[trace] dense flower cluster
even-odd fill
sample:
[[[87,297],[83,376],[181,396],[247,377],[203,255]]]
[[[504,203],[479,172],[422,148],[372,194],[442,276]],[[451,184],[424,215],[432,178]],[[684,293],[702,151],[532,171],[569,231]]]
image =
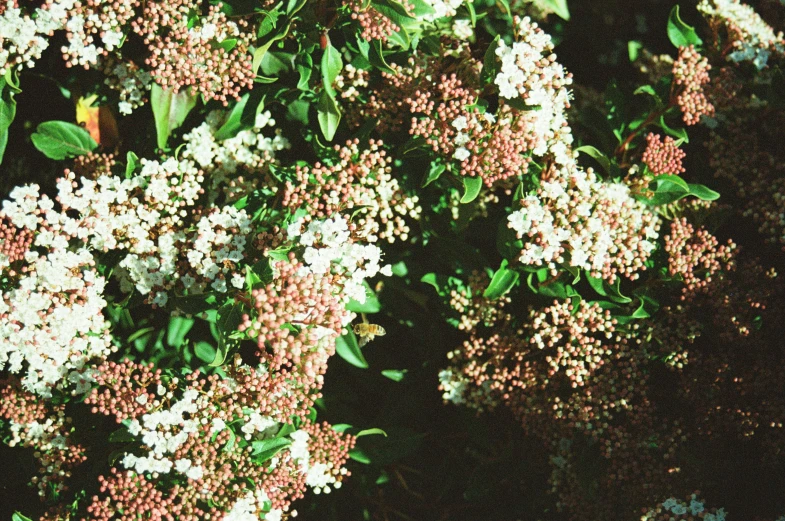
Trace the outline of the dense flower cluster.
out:
[[[685,172],[682,162],[686,154],[678,145],[672,137],[668,136],[663,140],[659,134],[649,133],[646,137],[647,146],[642,156],[641,160],[655,176],[668,174],[677,175]]]
[[[782,31],[776,33],[755,11],[751,6],[744,4],[739,0],[702,0],[698,5],[698,9],[706,16],[710,24],[716,27],[723,27],[727,32],[727,36],[733,48],[733,52],[728,54],[727,58],[735,62],[750,61],[759,69],[766,67],[770,54],[785,55],[785,36]]]
[[[371,141],[367,149],[360,151],[359,141],[355,140],[342,147],[336,145],[334,149],[337,156],[331,165],[318,163],[312,167],[297,166],[294,173],[295,180],[287,182],[282,201],[282,206],[297,208],[307,212],[304,222],[331,217],[341,212],[354,210],[356,214],[352,223],[352,230],[355,235],[373,243],[378,239],[392,243],[398,238],[405,241],[410,231],[406,218],[416,220],[421,212],[418,202],[418,197],[405,194],[392,174],[391,160],[382,147],[383,143]]]
[[[632,198],[626,184],[600,181],[591,169],[585,171],[572,167],[554,173],[551,179],[543,182],[535,194],[526,196],[520,203],[522,207],[508,216],[509,225],[519,237],[528,239],[518,259],[525,265],[547,267],[555,274],[558,265],[567,265],[587,270],[595,276],[613,282],[619,274],[634,280],[655,247],[652,241],[658,237],[659,221],[643,204]]]
[[[134,30],[143,36],[151,54],[146,61],[156,82],[164,88],[176,93],[181,89],[193,88],[193,93],[200,93],[206,99],[216,99],[226,104],[230,98],[239,98],[241,90],[253,87],[252,61],[248,49],[252,42],[245,20],[229,20],[217,5],[211,5],[203,16],[199,17],[200,26],[191,27],[188,14],[192,11],[200,11],[200,4],[191,0],[176,0],[163,2],[146,2],[141,16],[133,24]]]
[[[679,107],[683,114],[683,119],[686,125],[694,125],[698,123],[703,115],[709,117],[714,116],[715,108],[706,96],[706,86],[710,81],[709,71],[711,67],[707,59],[694,49],[692,45],[688,47],[680,47],[678,58],[673,66],[674,84],[680,87],[676,100]]]

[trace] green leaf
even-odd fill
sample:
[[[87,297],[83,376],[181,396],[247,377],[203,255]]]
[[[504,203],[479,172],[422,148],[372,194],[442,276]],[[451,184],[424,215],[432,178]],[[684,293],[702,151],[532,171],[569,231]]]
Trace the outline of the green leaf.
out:
[[[717,200],[720,196],[719,192],[714,191],[703,185],[699,184],[689,184],[688,187],[689,187],[690,195],[697,197],[702,200],[707,201],[712,201]]]
[[[188,89],[182,89],[176,94],[170,91],[163,90],[159,85],[153,83],[151,94],[151,104],[156,125],[157,139],[157,146],[161,149],[166,149],[168,139],[173,131],[181,126],[188,114],[195,107],[198,97],[190,94]]]
[[[137,439],[133,436],[132,436],[125,426],[124,426],[110,433],[108,440],[113,443],[127,443],[135,441]]]
[[[127,154],[127,159],[125,175],[126,179],[130,179],[132,176],[139,163],[139,158],[134,152],[130,151]]]
[[[372,40],[368,57],[370,63],[375,67],[383,71],[391,74],[395,74],[395,72],[386,61],[384,56],[382,44],[380,40]]]
[[[364,436],[373,435],[382,435],[387,438],[387,434],[384,430],[377,428],[373,428],[369,429],[366,429],[361,431],[355,435],[356,439]]]
[[[701,46],[703,42],[697,34],[694,28],[688,25],[680,19],[679,6],[675,5],[671,11],[668,19],[667,28],[667,33],[670,41],[675,47],[679,47],[693,45],[697,47]]]
[[[336,103],[332,93],[325,89],[321,92],[317,106],[317,118],[319,122],[320,128],[324,136],[328,141],[332,140],[336,132],[341,119],[341,113],[340,109]]]
[[[363,464],[370,464],[371,460],[369,456],[359,448],[355,448],[349,451],[349,457],[353,460]]]
[[[671,136],[675,137],[682,140],[687,143],[689,142],[689,138],[686,129],[680,128],[675,129],[668,126],[665,121],[664,115],[660,117],[659,123],[662,128],[665,132]]]
[[[574,149],[578,152],[581,152],[586,154],[595,159],[601,166],[606,173],[610,174],[610,161],[606,155],[593,146],[586,145]]]
[[[355,334],[350,329],[348,333],[336,339],[336,352],[339,356],[352,365],[359,368],[367,369],[369,366],[360,349]]]
[[[321,71],[324,88],[330,92],[334,97],[335,93],[333,88],[333,84],[336,78],[340,73],[343,67],[343,64],[340,53],[337,49],[330,44],[328,44],[324,51],[321,62]]]
[[[255,464],[260,464],[266,462],[272,458],[283,449],[291,445],[291,439],[283,437],[254,441],[251,443],[252,449],[251,457]]]
[[[429,172],[422,184],[422,187],[425,187],[437,180],[446,169],[446,165],[435,161],[432,161],[430,165]]]
[[[16,115],[16,101],[13,96],[20,91],[14,80],[15,73],[9,70],[3,77],[0,77],[0,163],[1,165],[9,136],[8,131]]]
[[[642,42],[635,40],[629,40],[628,43],[628,56],[631,63],[637,61],[640,51],[644,46]]]
[[[215,358],[209,365],[213,367],[221,366],[225,361],[227,357],[231,340],[230,336],[234,333],[241,322],[243,313],[241,304],[229,302],[219,308],[216,324],[218,332],[218,344]]]
[[[669,175],[657,176],[651,183],[656,186],[653,189],[654,195],[650,198],[645,200],[646,203],[653,206],[658,206],[668,204],[677,201],[690,194],[690,189],[687,183],[677,176]]]
[[[466,204],[471,202],[476,199],[480,192],[483,182],[482,178],[478,176],[474,177],[463,176],[464,194],[459,202]]]
[[[382,370],[381,374],[387,378],[395,382],[401,382],[405,377],[408,371],[407,369],[398,370],[394,369],[389,369],[387,370]]]
[[[12,521],[32,521],[31,519],[17,511],[12,515]]]
[[[517,271],[507,268],[508,264],[507,259],[503,259],[499,268],[494,274],[488,286],[483,293],[484,297],[492,300],[496,300],[500,298],[512,289],[518,281],[520,275]]]
[[[632,299],[621,294],[620,291],[621,277],[616,277],[613,285],[608,284],[604,279],[591,276],[587,272],[586,278],[593,289],[599,294],[608,298],[614,302],[625,304],[626,303],[632,302]]]
[[[38,125],[36,132],[30,136],[35,147],[50,159],[59,160],[84,155],[95,149],[98,145],[92,138],[87,130],[77,125],[63,121],[48,121]]]
[[[184,296],[175,296],[170,298],[170,302],[174,308],[178,309],[183,312],[194,315],[206,311],[214,306],[216,302],[216,298],[214,294],[210,293],[201,293],[203,294]]]
[[[216,132],[214,136],[217,141],[221,141],[235,136],[244,126],[242,123],[242,116],[251,94],[247,93],[239,100],[235,103],[225,122]]]
[[[188,333],[194,325],[195,319],[176,316],[170,318],[167,330],[167,334],[166,341],[168,345],[175,348],[179,348],[183,343]]]
[[[567,0],[541,0],[541,5],[554,12],[558,16],[566,21],[570,21],[570,14],[568,9]]]
[[[494,81],[500,70],[500,64],[496,54],[496,51],[498,47],[498,43],[500,39],[500,35],[497,35],[491,43],[485,53],[483,62],[483,66],[481,74],[481,80],[483,84],[488,84]]]
[[[202,361],[208,364],[212,363],[215,360],[217,351],[213,345],[206,341],[198,341],[194,346],[194,351],[196,356]]]

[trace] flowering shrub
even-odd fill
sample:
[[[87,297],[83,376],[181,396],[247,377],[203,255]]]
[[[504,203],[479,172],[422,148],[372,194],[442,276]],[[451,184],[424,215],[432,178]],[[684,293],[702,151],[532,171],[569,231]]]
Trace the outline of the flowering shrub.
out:
[[[0,5],[0,370],[0,458],[9,462],[3,480],[0,515],[15,520],[89,520],[494,519],[671,520],[777,519],[785,512],[785,384],[778,369],[783,365],[785,202],[783,171],[785,8],[779,1],[702,0],[689,7],[656,0],[624,6],[551,0],[147,1],[50,0],[32,3],[9,0]],[[578,33],[602,25],[615,40],[600,54]]]

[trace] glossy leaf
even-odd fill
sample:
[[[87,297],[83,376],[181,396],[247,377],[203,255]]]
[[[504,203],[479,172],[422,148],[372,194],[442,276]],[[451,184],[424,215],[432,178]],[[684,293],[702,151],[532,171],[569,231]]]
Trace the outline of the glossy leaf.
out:
[[[87,131],[77,125],[63,121],[48,121],[38,125],[36,132],[31,135],[31,139],[35,147],[50,159],[59,160],[88,154],[98,146]]]

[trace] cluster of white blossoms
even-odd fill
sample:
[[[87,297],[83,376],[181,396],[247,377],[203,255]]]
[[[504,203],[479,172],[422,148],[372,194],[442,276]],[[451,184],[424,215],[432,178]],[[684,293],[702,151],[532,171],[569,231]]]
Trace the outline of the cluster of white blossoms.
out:
[[[26,373],[21,382],[26,390],[46,397],[62,382],[73,380],[79,381],[86,377],[87,363],[94,358],[103,358],[112,351],[103,309],[106,305],[103,295],[105,281],[95,270],[92,254],[85,249],[73,252],[59,246],[43,256],[31,251],[26,256],[27,269],[15,289],[0,293],[0,370],[6,369],[13,373]]]
[[[203,476],[204,470],[201,466],[195,465],[189,460],[180,458],[175,461],[172,456],[188,439],[190,435],[199,432],[200,422],[196,416],[200,409],[199,401],[206,401],[207,397],[200,397],[198,391],[191,389],[185,391],[181,399],[172,404],[170,408],[154,411],[143,415],[141,422],[135,418],[128,426],[129,433],[134,436],[141,436],[142,443],[148,448],[147,455],[137,456],[131,453],[126,454],[122,461],[125,467],[138,473],[169,473],[173,469],[191,479],[198,480]]]
[[[712,21],[726,26],[729,36],[733,41],[734,51],[728,55],[728,59],[735,61],[751,61],[759,70],[765,67],[771,53],[781,56],[785,55],[785,35],[781,32],[775,33],[771,26],[764,21],[751,6],[742,3],[738,0],[702,0],[698,5],[698,10]]]
[[[343,277],[343,290],[342,295],[346,300],[353,299],[361,303],[366,302],[366,291],[363,283],[365,279],[381,274],[385,276],[392,276],[391,265],[380,266],[382,250],[374,244],[355,243],[352,239],[348,224],[344,217],[338,215],[321,221],[311,221],[303,231],[303,218],[297,220],[288,226],[287,233],[289,238],[298,240],[299,245],[304,246],[303,260],[304,264],[303,269],[310,273],[319,274],[335,273]]]
[[[125,63],[119,63],[105,69],[104,71],[107,76],[105,83],[111,88],[119,92],[119,96],[118,111],[122,114],[126,115],[130,114],[144,103],[148,92],[151,88],[152,84],[152,77],[149,72],[140,68],[130,61]]]
[[[703,501],[699,500],[697,494],[692,494],[685,500],[680,500],[672,497],[667,499],[657,507],[646,512],[641,518],[642,521],[648,521],[661,518],[661,514],[665,513],[671,517],[674,521],[700,518],[704,521],[725,521],[726,517],[726,513],[723,508],[715,509],[707,509]]]
[[[28,230],[34,234],[33,246],[47,253],[29,250],[24,257],[24,268],[14,288],[0,294],[0,369],[6,368],[13,373],[26,372],[22,382],[27,390],[43,396],[50,396],[52,388],[65,381],[77,382],[80,389],[89,377],[85,365],[92,357],[104,357],[111,352],[110,339],[102,310],[106,305],[103,295],[105,279],[96,272],[92,254],[84,247],[72,251],[69,247],[69,240],[84,231],[79,220],[54,211],[54,201],[44,196],[39,197],[37,184],[14,189],[3,205],[2,216],[19,228]],[[52,213],[57,214],[59,218],[53,222],[39,225],[39,219]]]
[[[570,93],[567,87],[572,84],[572,77],[555,58],[551,37],[527,17],[522,19],[515,17],[516,40],[510,47],[501,39],[495,52],[501,61],[501,68],[494,80],[499,89],[499,96],[506,99],[521,99],[526,106],[531,108],[526,113],[532,133],[537,139],[533,151],[535,155],[544,155],[550,152],[556,157],[557,162],[564,164],[569,162],[569,146],[573,140],[566,113],[570,105]]]
[[[245,496],[238,499],[222,519],[222,521],[259,521],[260,517],[258,512],[264,512],[263,517],[264,521],[281,521],[283,512],[279,509],[269,509],[269,498],[263,489],[257,488],[254,492],[248,491]]]
[[[659,219],[640,202],[633,198],[626,184],[601,181],[591,170],[583,171],[574,166],[564,168],[553,179],[543,182],[536,193],[525,197],[521,202],[521,208],[508,216],[508,226],[514,230],[521,239],[530,239],[523,246],[519,259],[525,265],[548,267],[554,274],[558,264],[581,268],[612,283],[618,274],[634,280],[655,247],[654,240],[658,237]]]
[[[213,111],[207,116],[206,121],[185,135],[182,157],[196,162],[209,177],[211,188],[210,193],[217,195],[219,186],[230,199],[253,190],[262,177],[260,173],[268,166],[276,163],[275,153],[291,148],[289,141],[281,135],[280,129],[276,129],[274,137],[266,137],[260,132],[266,127],[275,127],[276,123],[269,111],[262,112],[256,116],[253,128],[240,131],[233,137],[220,140],[215,138],[228,117],[227,111]]]
[[[306,478],[305,482],[307,486],[313,488],[315,494],[326,493],[330,493],[332,488],[339,489],[342,485],[341,481],[336,480],[333,470],[332,464],[316,462],[311,461],[311,456],[309,452],[310,433],[301,430],[293,432],[289,437],[292,441],[288,451],[287,456],[293,459],[298,466],[300,472],[305,474]],[[345,468],[341,468],[340,473],[345,475],[347,471]]]
[[[49,39],[54,31],[63,29],[68,21],[68,11],[74,7],[76,0],[49,1],[28,13],[18,6],[14,0],[7,0],[0,7],[0,76],[4,75],[9,69],[20,69],[24,66],[29,68],[34,66],[35,61],[41,57],[42,52],[49,47]]]
[[[441,18],[450,17],[457,15],[457,9],[463,5],[465,0],[423,0],[426,4],[433,8],[434,13],[423,16],[423,20],[431,22]]]

